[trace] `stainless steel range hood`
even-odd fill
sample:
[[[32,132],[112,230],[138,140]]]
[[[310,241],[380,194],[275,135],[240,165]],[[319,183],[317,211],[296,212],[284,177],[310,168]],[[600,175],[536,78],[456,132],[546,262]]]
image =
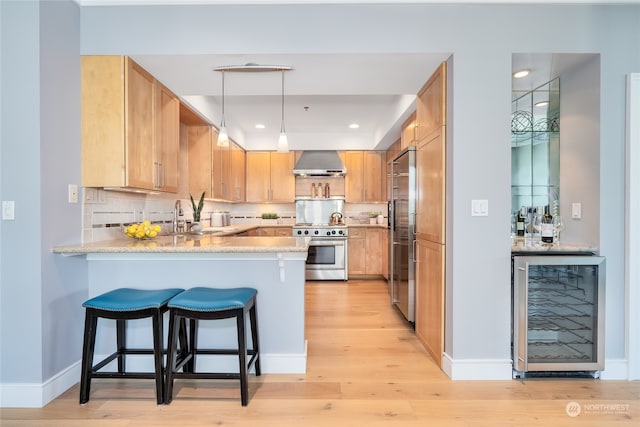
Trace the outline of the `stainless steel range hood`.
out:
[[[293,170],[293,175],[304,176],[342,176],[347,172],[345,167],[337,152],[332,150],[310,150],[303,151],[299,159],[296,163]]]

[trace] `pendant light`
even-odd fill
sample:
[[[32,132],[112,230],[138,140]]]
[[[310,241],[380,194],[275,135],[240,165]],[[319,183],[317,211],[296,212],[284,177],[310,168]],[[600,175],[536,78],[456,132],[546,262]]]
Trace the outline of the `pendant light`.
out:
[[[218,147],[229,147],[229,140],[226,128],[225,117],[225,70],[222,70],[222,115],[217,144]]]
[[[281,72],[282,74],[282,91],[281,104],[282,112],[281,129],[278,142],[278,146],[277,151],[285,153],[289,151],[287,137],[285,132],[284,115],[284,77],[285,71],[283,68]]]

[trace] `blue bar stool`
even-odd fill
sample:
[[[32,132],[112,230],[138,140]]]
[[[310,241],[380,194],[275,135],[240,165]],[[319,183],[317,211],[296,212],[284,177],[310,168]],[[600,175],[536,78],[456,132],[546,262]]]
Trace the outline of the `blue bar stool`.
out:
[[[170,299],[184,291],[180,289],[144,290],[127,288],[119,288],[87,300],[82,304],[86,309],[81,373],[80,396],[80,405],[89,402],[91,378],[118,378],[155,379],[157,404],[164,404],[163,333],[163,314],[168,310],[167,305]],[[116,332],[117,350],[97,364],[93,366],[97,324],[99,318],[116,319]],[[141,319],[152,318],[153,330],[153,349],[134,349],[126,347],[126,321],[130,319]],[[125,356],[133,354],[140,355],[154,355],[155,372],[126,372]],[[117,372],[98,371],[117,358],[118,367]],[[186,352],[186,329],[181,327],[181,349]]]
[[[173,298],[168,304],[170,316],[169,325],[169,347],[167,361],[165,403],[169,404],[172,400],[174,378],[205,379],[240,379],[241,397],[242,406],[246,406],[248,402],[248,372],[254,365],[256,377],[261,375],[259,356],[259,343],[256,310],[256,300],[257,290],[250,288],[237,288],[225,289],[201,287],[196,287],[187,290]],[[236,318],[238,349],[203,349],[197,347],[197,326],[199,320],[209,320]],[[230,355],[237,354],[239,358],[239,373],[228,373],[195,372],[196,355]],[[189,319],[188,353],[180,361],[176,361],[177,351],[177,338],[178,321]],[[249,313],[252,339],[252,349],[247,349],[245,323],[247,311]],[[183,372],[178,372],[181,367]]]

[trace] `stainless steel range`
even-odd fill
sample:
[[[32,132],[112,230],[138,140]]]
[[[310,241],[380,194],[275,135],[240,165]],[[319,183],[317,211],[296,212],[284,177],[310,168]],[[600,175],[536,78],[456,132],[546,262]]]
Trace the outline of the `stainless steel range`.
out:
[[[299,197],[296,201],[296,223],[293,227],[293,236],[300,237],[311,237],[304,277],[308,280],[348,280],[348,229],[343,223],[336,225],[329,225],[330,220],[335,219],[337,214],[342,218],[344,203],[344,197],[319,198]]]
[[[311,237],[306,264],[305,275],[306,280],[348,280],[348,269],[348,228],[343,225],[330,226],[330,225],[300,225],[293,226],[293,236],[300,237]]]

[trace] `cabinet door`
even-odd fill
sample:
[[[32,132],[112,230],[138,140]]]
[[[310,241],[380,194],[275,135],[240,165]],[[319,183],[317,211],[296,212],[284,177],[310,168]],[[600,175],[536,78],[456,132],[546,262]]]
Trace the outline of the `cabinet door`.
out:
[[[445,301],[444,260],[444,245],[419,239],[416,244],[416,298],[415,321],[415,334],[440,368],[442,364],[442,356],[444,348],[444,305]]]
[[[443,62],[426,83],[417,95],[416,108],[416,137],[417,141],[421,141],[437,129],[446,124],[446,62]]]
[[[377,202],[385,200],[387,196],[383,197],[384,179],[385,172],[383,166],[384,165],[383,154],[377,151],[363,151],[363,165],[362,174],[363,178],[364,198],[364,202]]]
[[[234,143],[231,146],[231,164],[229,190],[230,194],[228,196],[229,200],[234,201],[245,201],[245,152],[241,147]]]
[[[362,229],[349,228],[348,247],[348,275],[361,275],[366,274],[366,231],[363,227]]]
[[[417,183],[416,214],[416,237],[440,243],[445,243],[445,179],[446,175],[445,164],[445,126],[438,129],[419,143],[416,155]]]
[[[415,139],[416,117],[415,111],[405,122],[403,125],[401,133],[401,138],[400,151],[410,146],[415,145]]]
[[[214,133],[211,126],[188,126],[188,159],[189,193],[197,199],[204,191],[206,198],[212,198],[211,188],[212,178],[211,150],[212,138]]]
[[[223,200],[228,200],[228,187],[231,155],[230,146],[224,147],[219,147],[216,142],[216,139],[212,143],[212,188],[213,198]]]
[[[382,229],[370,228],[366,230],[365,255],[365,273],[368,275],[382,275],[383,271],[383,262],[382,258],[383,254]]]
[[[388,239],[389,235],[388,229],[383,229],[382,232],[381,253],[382,253],[381,257],[382,263],[382,274],[385,279],[389,280],[389,243]]]
[[[270,153],[263,151],[248,151],[246,154],[246,202],[264,202],[269,201],[270,189]]]
[[[347,170],[347,174],[345,176],[345,201],[352,203],[364,202],[363,176],[364,160],[363,151],[347,151],[343,153],[343,161]]]
[[[178,97],[157,81],[156,83],[156,134],[155,141],[156,145],[155,150],[155,174],[156,188],[160,189],[167,192],[178,192],[178,168],[180,133],[180,107]]]
[[[270,152],[270,169],[271,193],[270,201],[275,202],[293,202],[295,198],[295,177],[292,172],[294,167],[295,152],[282,153]]]
[[[126,136],[125,140],[126,148],[126,186],[144,189],[154,189],[154,132],[154,93],[155,89],[154,78],[147,72],[131,60],[127,58],[126,76],[127,92],[125,108],[126,126]]]

